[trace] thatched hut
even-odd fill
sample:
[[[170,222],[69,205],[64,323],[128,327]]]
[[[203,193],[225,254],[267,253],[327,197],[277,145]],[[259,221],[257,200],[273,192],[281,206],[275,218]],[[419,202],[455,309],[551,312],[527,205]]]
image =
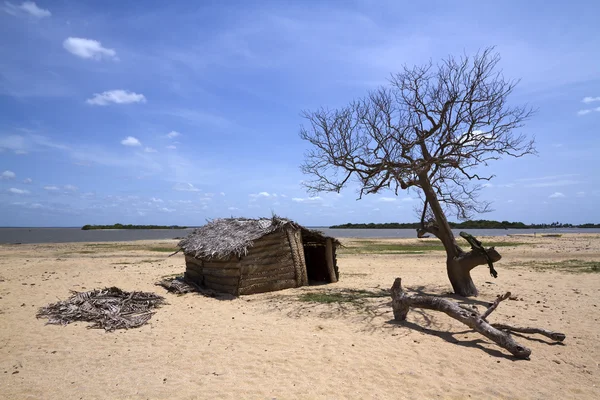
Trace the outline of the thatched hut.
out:
[[[339,244],[338,240],[322,235],[319,231],[310,230],[290,220],[274,217],[273,218],[253,219],[231,218],[214,220],[195,230],[177,244],[185,254],[186,266],[185,279],[212,289],[236,295],[241,295],[273,291],[307,285],[311,283],[337,282],[336,248]]]

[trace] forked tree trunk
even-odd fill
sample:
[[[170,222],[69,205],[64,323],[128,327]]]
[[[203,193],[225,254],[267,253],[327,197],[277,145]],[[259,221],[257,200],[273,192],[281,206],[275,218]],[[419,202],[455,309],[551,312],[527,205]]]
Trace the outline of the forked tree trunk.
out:
[[[447,274],[455,293],[464,297],[477,296],[478,291],[471,277],[470,272],[475,266],[487,264],[487,260],[483,254],[472,252],[464,252],[457,244],[453,233],[435,191],[431,185],[427,174],[423,174],[419,176],[419,182],[430,208],[434,215],[436,220],[436,227],[425,227],[424,230],[436,236],[443,243],[447,256]],[[494,248],[490,248],[486,250],[492,262],[496,262],[502,259],[500,255]]]
[[[478,295],[478,291],[471,277],[469,269],[465,268],[463,264],[455,257],[448,257],[446,262],[447,264],[447,274],[455,293],[465,297],[476,296]]]

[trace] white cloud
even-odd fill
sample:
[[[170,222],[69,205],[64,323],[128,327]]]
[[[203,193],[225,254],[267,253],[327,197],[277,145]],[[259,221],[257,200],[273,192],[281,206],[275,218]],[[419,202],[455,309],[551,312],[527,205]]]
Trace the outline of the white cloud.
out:
[[[165,136],[171,139],[175,138],[181,135],[179,132],[175,131],[172,131],[170,132]]]
[[[491,183],[486,183],[480,186],[483,188],[487,188],[495,186]]]
[[[564,186],[577,184],[582,183],[581,181],[573,180],[568,180],[565,179],[561,180],[545,182],[542,182],[534,183],[526,185],[526,187],[538,188],[541,187],[547,187]]]
[[[48,191],[55,192],[60,190],[59,187],[52,185],[47,185],[49,186],[44,186],[43,188]]]
[[[170,146],[166,146],[166,148],[171,150],[175,150],[177,147],[173,145],[168,145]]]
[[[39,8],[35,2],[25,1],[20,5],[16,5],[9,2],[5,2],[4,11],[14,16],[22,14],[26,14],[33,17],[38,18],[50,17],[52,15],[50,11],[46,9]]]
[[[49,139],[43,136],[31,134],[26,135],[16,135],[0,136],[0,150],[9,150],[19,155],[28,153],[34,151],[41,151],[50,149],[69,150],[68,146],[56,143]]]
[[[30,178],[27,178],[23,180],[23,183],[28,184],[30,184],[34,181]]]
[[[275,194],[271,194],[265,191],[254,194],[249,194],[249,197],[254,198],[259,198],[263,197],[264,198],[274,197],[278,196]]]
[[[74,192],[78,190],[77,186],[69,184],[65,185],[64,184],[64,189],[71,192]]]
[[[239,208],[235,207],[228,207],[228,210],[232,211],[239,210]]]
[[[149,147],[145,147],[144,152],[149,153],[155,153],[158,151],[153,148]]]
[[[10,193],[20,195],[27,194],[31,193],[27,190],[19,189],[15,188],[12,188],[8,189],[9,194]]]
[[[521,178],[516,180],[516,181],[521,182],[527,182],[545,180],[552,180],[566,178],[575,177],[580,175],[578,174],[558,174],[560,175],[545,176],[541,177],[529,178]]]
[[[160,211],[171,213],[177,211],[174,209],[172,209],[164,207],[160,209],[162,210]]]
[[[576,197],[585,197],[585,192],[581,191],[576,193]]]
[[[320,201],[323,199],[319,196],[314,196],[316,197],[300,198],[292,198],[292,201],[301,203],[306,202],[311,202]]]
[[[159,198],[152,197],[151,200],[152,202],[157,203],[163,203],[163,200]]]
[[[559,192],[556,192],[552,194],[548,197],[551,198],[561,198],[566,197],[563,193]]]
[[[378,201],[383,202],[393,202],[397,201],[397,199],[392,197],[382,197],[378,199]]]
[[[222,196],[225,196],[225,193],[224,192],[220,192],[221,197]]]
[[[125,146],[141,146],[141,142],[136,138],[131,136],[128,136],[127,138],[121,141],[121,144]]]
[[[115,50],[103,47],[100,42],[95,40],[82,38],[70,37],[63,42],[64,48],[71,53],[81,58],[98,60],[105,58],[117,59]]]
[[[588,104],[593,102],[600,101],[600,97],[595,97],[587,96],[582,99],[582,102]]]
[[[119,89],[117,90],[106,91],[100,94],[96,93],[92,98],[86,100],[86,103],[93,105],[105,106],[111,103],[118,104],[145,103],[147,98],[142,94],[138,94],[134,92]]]
[[[595,107],[597,108],[589,109],[584,109],[577,112],[577,114],[581,116],[584,115],[594,112],[600,112],[600,107]]]
[[[201,190],[193,186],[193,184],[189,183],[177,183],[173,188],[174,190],[179,191],[198,192]]]
[[[16,176],[17,175],[13,172],[14,171],[6,170],[0,175],[0,180],[7,180],[14,179]]]
[[[512,203],[515,201],[511,199],[506,201],[508,202],[506,203]]]

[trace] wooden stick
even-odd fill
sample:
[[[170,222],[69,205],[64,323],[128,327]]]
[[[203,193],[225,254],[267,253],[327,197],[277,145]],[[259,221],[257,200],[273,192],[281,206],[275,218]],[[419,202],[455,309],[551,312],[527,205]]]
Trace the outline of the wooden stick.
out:
[[[487,317],[497,308],[500,303],[501,302],[505,300],[511,296],[511,292],[508,292],[501,296],[498,296],[497,298],[491,306],[483,313],[481,317],[483,320],[487,320]]]
[[[566,337],[565,333],[556,332],[548,330],[542,328],[526,327],[517,327],[505,324],[495,323],[491,325],[497,329],[509,331],[513,332],[533,334],[540,334],[558,342],[562,342]]]

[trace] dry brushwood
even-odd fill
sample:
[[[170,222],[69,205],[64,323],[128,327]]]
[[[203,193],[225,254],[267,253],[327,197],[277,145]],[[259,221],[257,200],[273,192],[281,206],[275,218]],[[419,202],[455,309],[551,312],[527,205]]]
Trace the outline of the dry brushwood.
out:
[[[156,285],[163,287],[172,293],[179,294],[183,294],[195,292],[199,292],[199,287],[193,283],[187,281],[183,278],[179,277],[173,278],[166,278],[156,283]]]
[[[565,338],[565,334],[538,328],[516,327],[505,324],[491,324],[486,320],[502,301],[510,297],[510,292],[498,297],[490,307],[482,314],[473,309],[466,309],[447,299],[433,296],[421,295],[408,295],[402,288],[400,278],[396,278],[391,289],[393,313],[396,321],[405,321],[410,307],[435,310],[442,312],[463,323],[507,350],[516,357],[522,359],[528,359],[531,353],[530,349],[517,343],[510,334],[510,332],[529,333],[538,333],[561,343]]]
[[[40,308],[36,316],[38,318],[48,318],[47,324],[66,325],[73,322],[80,321],[93,322],[88,328],[102,328],[109,332],[118,329],[126,329],[135,328],[145,324],[155,312],[149,311],[166,303],[165,299],[161,296],[148,292],[128,292],[114,287],[84,292],[72,291],[73,295],[68,299]]]

